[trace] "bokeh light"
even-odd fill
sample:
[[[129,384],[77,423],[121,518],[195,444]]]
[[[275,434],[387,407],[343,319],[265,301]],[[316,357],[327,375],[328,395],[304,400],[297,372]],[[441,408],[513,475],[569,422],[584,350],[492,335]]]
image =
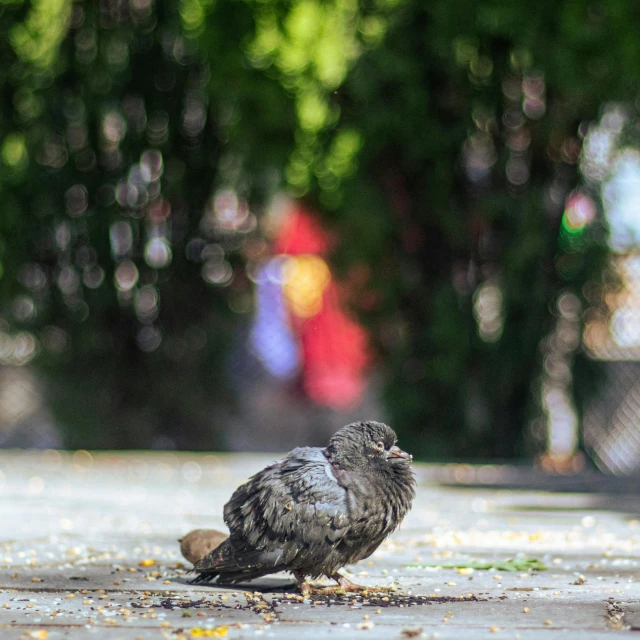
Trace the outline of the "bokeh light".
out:
[[[491,283],[483,283],[476,291],[474,295],[474,304],[473,308],[476,321],[478,325],[478,332],[483,341],[490,342],[496,342],[502,334],[504,321],[503,314],[503,297],[501,289],[497,284]]]
[[[562,220],[562,227],[569,233],[580,233],[595,219],[596,213],[596,206],[593,200],[588,196],[579,192],[575,192],[571,194],[567,200]]]
[[[138,282],[139,276],[139,272],[137,267],[133,261],[129,260],[123,260],[116,268],[114,276],[114,281],[117,289],[122,292],[126,292],[132,290]]]
[[[609,226],[609,245],[616,251],[621,252],[640,248],[640,151],[633,149],[622,149],[611,166],[610,176],[603,184],[603,202],[606,216]]]
[[[283,290],[286,300],[294,314],[302,318],[307,318],[315,316],[321,311],[324,292],[330,281],[331,276],[328,265],[322,258],[312,255],[299,255],[290,257],[282,265]]]
[[[268,372],[279,379],[288,380],[292,379],[299,373],[301,365],[301,356],[298,341],[291,326],[282,288],[282,278],[283,261],[274,257],[259,267],[254,279],[256,286],[256,312],[250,336],[250,348],[263,364]]]

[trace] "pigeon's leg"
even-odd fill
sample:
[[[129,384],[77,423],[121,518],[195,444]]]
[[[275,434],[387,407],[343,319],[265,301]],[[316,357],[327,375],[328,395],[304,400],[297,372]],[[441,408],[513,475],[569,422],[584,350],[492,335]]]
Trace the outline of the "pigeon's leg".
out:
[[[337,572],[326,576],[339,584],[335,586],[330,585],[313,586],[304,580],[304,575],[298,572],[293,572],[297,580],[299,588],[302,593],[307,595],[314,594],[320,595],[339,594],[343,595],[348,592],[369,591],[376,591],[377,589],[362,586],[354,583],[344,576]]]
[[[314,590],[309,583],[305,581],[305,576],[302,572],[298,571],[294,571],[293,574],[298,583],[298,587],[302,593],[308,593]]]
[[[329,587],[327,588],[343,592],[356,592],[360,591],[375,592],[388,592],[388,589],[381,587],[363,586],[353,582],[338,572],[335,573],[329,576],[327,576],[339,583],[337,587]]]
[[[306,581],[303,573],[295,570],[293,573],[298,583],[298,587],[303,594],[321,594],[342,593],[364,591],[377,591],[378,589],[374,587],[368,587],[359,585],[353,582],[338,572],[333,573],[327,577],[336,581],[339,585],[335,586],[313,586]]]
[[[338,572],[336,572],[329,577],[337,582],[339,586],[338,588],[346,592],[351,592],[369,590],[375,590],[364,586],[359,585],[353,582]]]

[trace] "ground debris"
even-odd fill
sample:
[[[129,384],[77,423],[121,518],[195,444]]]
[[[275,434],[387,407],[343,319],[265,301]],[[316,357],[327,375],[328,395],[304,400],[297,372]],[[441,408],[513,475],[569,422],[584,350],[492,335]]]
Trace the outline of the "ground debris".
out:
[[[160,606],[166,609],[172,609],[176,608],[187,609],[208,606],[209,602],[205,598],[198,600],[194,601],[181,599],[182,600],[166,598],[160,602]]]
[[[627,630],[631,627],[625,623],[624,617],[625,613],[619,602],[613,601],[609,601],[605,602],[607,614],[606,612],[607,626],[610,628],[616,630]]]
[[[330,606],[348,605],[354,607],[373,607],[377,609],[398,607],[403,608],[436,604],[467,602],[477,602],[484,601],[484,598],[478,598],[475,594],[469,593],[458,596],[442,596],[432,595],[402,594],[391,592],[372,592],[364,594],[340,594],[336,593],[324,594],[314,594],[313,600],[300,600],[285,596],[281,602],[295,604],[302,602],[311,606],[325,605]],[[279,604],[279,601],[274,600],[274,604]]]

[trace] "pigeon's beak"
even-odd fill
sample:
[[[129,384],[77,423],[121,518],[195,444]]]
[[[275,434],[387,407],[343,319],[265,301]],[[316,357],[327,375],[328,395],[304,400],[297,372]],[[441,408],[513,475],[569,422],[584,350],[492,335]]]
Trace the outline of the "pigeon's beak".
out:
[[[404,451],[397,446],[392,446],[389,450],[387,457],[389,459],[394,460],[398,459],[406,461],[412,461],[412,455]]]

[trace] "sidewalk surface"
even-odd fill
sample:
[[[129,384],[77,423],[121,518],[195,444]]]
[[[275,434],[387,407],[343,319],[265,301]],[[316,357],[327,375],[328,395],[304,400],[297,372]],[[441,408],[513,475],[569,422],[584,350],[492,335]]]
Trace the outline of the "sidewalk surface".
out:
[[[500,489],[491,486],[500,476],[500,468],[463,466],[443,468],[415,465],[419,481],[417,500],[401,528],[371,558],[349,568],[355,582],[391,590],[347,597],[320,595],[304,599],[293,590],[289,575],[277,575],[237,589],[189,585],[188,564],[180,556],[177,538],[195,528],[224,528],[221,509],[235,487],[275,456],[141,453],[2,452],[0,458],[0,638],[189,639],[199,637],[256,638],[433,638],[448,639],[471,638],[608,638],[629,630],[640,630],[640,498],[633,493],[553,493],[522,488]],[[446,486],[434,480],[450,477],[477,481],[484,486]],[[527,571],[522,555],[544,563],[545,571]]]

